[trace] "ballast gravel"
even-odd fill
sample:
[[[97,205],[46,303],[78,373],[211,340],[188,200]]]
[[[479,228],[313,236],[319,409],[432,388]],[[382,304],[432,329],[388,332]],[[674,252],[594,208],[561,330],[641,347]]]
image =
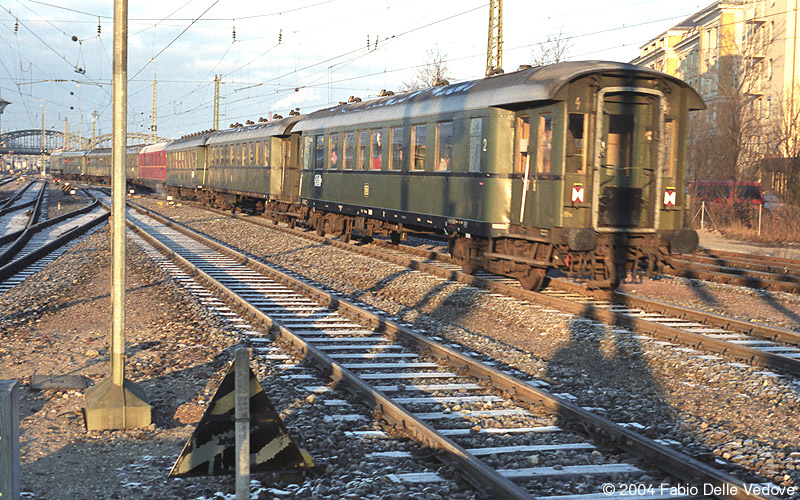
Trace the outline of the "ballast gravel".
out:
[[[451,282],[276,231],[187,206],[142,198],[137,202],[229,244],[330,287],[349,300],[359,301],[387,312],[421,332],[457,343],[495,360],[499,367],[508,367],[546,382],[553,393],[565,395],[580,405],[634,429],[749,482],[800,486],[800,379],[680,346],[657,341],[624,329]],[[699,306],[698,301],[717,312],[734,315],[753,309],[763,322],[796,328],[798,311],[795,298],[703,284],[701,292],[670,278],[625,285],[650,296],[669,297],[671,301]]]

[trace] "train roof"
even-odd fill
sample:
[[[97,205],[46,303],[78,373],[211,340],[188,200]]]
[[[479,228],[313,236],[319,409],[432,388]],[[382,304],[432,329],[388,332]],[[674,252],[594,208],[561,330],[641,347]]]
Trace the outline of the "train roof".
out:
[[[101,156],[110,155],[112,152],[112,148],[99,148],[101,149],[96,149],[86,152],[86,156]]]
[[[374,122],[403,119],[409,116],[422,116],[493,107],[499,107],[528,102],[554,100],[564,86],[581,77],[596,73],[634,72],[668,80],[690,90],[693,96],[690,100],[690,109],[705,109],[701,99],[689,85],[677,78],[646,67],[625,63],[601,61],[571,61],[527,69],[503,75],[400,94],[357,103],[349,103],[311,113],[295,127],[294,132],[321,128],[354,125],[366,122]]]
[[[200,133],[178,139],[171,142],[167,145],[165,150],[168,152],[172,151],[188,149],[204,145],[208,139],[215,131],[207,131],[209,132]]]
[[[138,152],[143,153],[150,153],[155,152],[164,151],[166,147],[169,143],[167,142],[162,142],[158,143],[146,145]]]
[[[67,157],[80,157],[85,156],[88,151],[86,150],[70,150],[68,151],[64,151],[62,152],[62,156]]]
[[[218,131],[211,134],[206,143],[207,145],[263,139],[268,137],[285,135],[289,133],[293,126],[305,116],[303,115],[296,115],[272,121]]]

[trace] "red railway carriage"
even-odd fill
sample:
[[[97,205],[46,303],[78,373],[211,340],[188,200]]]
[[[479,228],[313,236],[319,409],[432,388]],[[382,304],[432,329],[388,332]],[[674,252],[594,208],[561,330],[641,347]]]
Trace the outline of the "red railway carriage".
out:
[[[166,180],[166,155],[165,148],[168,143],[164,142],[143,147],[139,153],[138,170],[138,175],[139,181],[158,181],[162,183]]]

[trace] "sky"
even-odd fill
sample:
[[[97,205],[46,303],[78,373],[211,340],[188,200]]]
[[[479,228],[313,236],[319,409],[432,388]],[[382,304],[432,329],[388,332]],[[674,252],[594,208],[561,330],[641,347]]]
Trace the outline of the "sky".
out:
[[[238,0],[151,0],[129,2],[128,74],[128,132],[150,133],[154,77],[157,83],[157,136],[173,139],[213,127],[214,75],[220,75],[220,128],[276,114],[286,115],[294,108],[307,113],[346,101],[348,97],[375,98],[381,89],[400,90],[428,60],[430,50],[444,55],[451,83],[482,78],[485,72],[489,13],[489,0],[296,0],[289,2]],[[41,127],[43,113],[47,129],[64,130],[67,119],[71,132],[90,138],[94,113],[97,135],[110,133],[112,116],[113,0],[0,0],[0,98],[11,103],[0,117],[2,132]],[[605,60],[629,62],[638,55],[639,46],[708,5],[708,0],[627,0],[548,2],[505,0],[503,4],[503,67],[507,73],[531,62],[543,41],[558,35],[568,43],[567,60]]]

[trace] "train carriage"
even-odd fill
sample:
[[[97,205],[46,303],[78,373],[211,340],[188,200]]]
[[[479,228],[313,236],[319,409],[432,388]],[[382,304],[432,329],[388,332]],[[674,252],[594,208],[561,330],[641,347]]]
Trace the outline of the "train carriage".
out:
[[[81,151],[63,151],[61,155],[62,169],[64,178],[70,180],[79,180],[86,172],[86,162],[85,156],[87,151],[79,150]]]
[[[348,104],[312,113],[294,128],[302,134],[302,199],[309,221],[321,233],[341,234],[346,240],[353,229],[364,234],[390,234],[396,242],[409,230],[438,231],[448,233],[452,253],[469,272],[481,268],[518,278],[527,289],[541,286],[547,268],[555,267],[572,274],[589,275],[612,285],[630,271],[656,272],[670,263],[669,254],[692,251],[697,243],[696,233],[683,229],[685,204],[684,181],[688,111],[705,107],[696,92],[679,79],[645,68],[621,63],[586,61],[532,68],[496,77]]]
[[[144,146],[139,145],[137,146],[128,146],[126,152],[126,180],[129,185],[134,184],[138,177],[138,163],[139,153]]]
[[[136,179],[136,183],[151,189],[158,189],[164,186],[166,178],[166,156],[165,149],[168,143],[162,142],[145,146],[139,151],[138,158],[138,174]]]
[[[49,170],[51,174],[54,178],[63,178],[63,159],[62,157],[63,153],[63,149],[57,149],[52,151],[50,155],[49,162],[50,165]]]
[[[86,165],[85,176],[88,181],[95,183],[109,183],[111,175],[111,167],[112,163],[111,156],[112,151],[111,148],[94,149],[87,152],[85,157],[86,161]]]
[[[279,220],[291,223],[295,220],[293,207],[299,202],[299,173],[296,156],[299,145],[299,136],[291,133],[293,126],[301,120],[302,116],[292,116],[262,123],[215,132],[206,140],[208,171],[203,194],[209,202],[221,207],[234,209],[251,204],[258,211],[265,210]]]
[[[191,135],[171,142],[165,147],[167,165],[166,172],[166,182],[169,192],[175,197],[193,198],[197,189],[201,189],[205,186],[207,173],[207,157],[205,144],[212,132],[205,132]]]

